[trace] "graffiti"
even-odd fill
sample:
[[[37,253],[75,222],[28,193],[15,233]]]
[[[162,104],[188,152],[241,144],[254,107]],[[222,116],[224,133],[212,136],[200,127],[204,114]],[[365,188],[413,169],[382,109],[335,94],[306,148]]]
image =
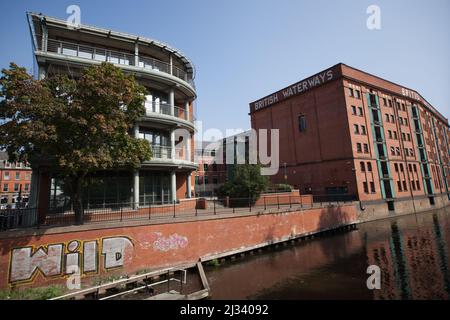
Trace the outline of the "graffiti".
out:
[[[175,250],[177,249],[186,247],[188,243],[188,238],[177,234],[173,234],[168,237],[163,237],[159,232],[158,236],[159,235],[158,239],[154,241],[153,246],[154,249],[159,251],[163,251],[165,252],[171,250]]]
[[[100,241],[96,240],[81,241],[77,240],[73,240],[66,243],[58,243],[41,246],[36,249],[32,246],[15,248],[11,251],[9,281],[10,284],[29,282],[33,281],[37,274],[40,273],[45,277],[53,277],[71,275],[78,269],[81,274],[98,273],[100,252],[98,248]],[[108,269],[120,267],[131,260],[131,253],[133,249],[133,242],[127,237],[110,237],[101,239],[101,255],[103,258],[103,268]]]

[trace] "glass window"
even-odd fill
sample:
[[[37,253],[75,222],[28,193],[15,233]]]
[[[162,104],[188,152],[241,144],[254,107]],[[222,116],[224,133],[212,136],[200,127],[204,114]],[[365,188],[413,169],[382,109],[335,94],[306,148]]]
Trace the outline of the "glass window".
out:
[[[349,88],[348,93],[349,91],[349,96],[352,97],[354,97],[354,92],[352,88]]]
[[[365,172],[365,163],[361,161],[360,164],[360,168],[361,172]]]
[[[367,162],[367,169],[370,173],[372,170],[372,166],[371,162]]]
[[[362,107],[358,107],[358,112],[359,116],[363,116],[363,111]]]
[[[368,187],[368,183],[367,182],[363,182],[363,185],[364,193],[369,193]]]
[[[14,185],[14,192],[18,192],[19,190],[19,188],[20,184],[16,183]]]
[[[366,135],[366,128],[363,124],[361,127],[361,133],[362,135]]]
[[[364,153],[369,153],[369,151],[368,144],[364,144]]]
[[[10,173],[6,171],[5,173],[4,171],[4,180],[9,180],[10,178]]]
[[[15,180],[20,180],[20,172],[16,172],[15,175]]]
[[[354,126],[354,132],[355,134],[359,134],[359,127],[356,123]]]
[[[298,121],[299,131],[302,132],[306,131],[306,119],[305,115],[301,115],[298,117]]]
[[[373,193],[377,192],[375,190],[375,186],[374,182],[370,182],[370,184],[371,192]]]
[[[357,143],[357,152],[360,153],[362,152],[362,147],[361,143]]]
[[[355,115],[356,115],[356,107],[355,106],[351,106],[352,110],[352,114]]]
[[[8,192],[8,188],[9,190],[8,185],[8,184],[5,183],[3,186],[3,192]]]

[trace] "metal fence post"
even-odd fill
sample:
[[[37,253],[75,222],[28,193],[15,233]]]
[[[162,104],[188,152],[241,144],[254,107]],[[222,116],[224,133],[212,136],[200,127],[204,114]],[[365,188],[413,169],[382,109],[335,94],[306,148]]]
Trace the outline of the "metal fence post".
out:
[[[289,200],[290,210],[292,208],[291,195],[289,195]]]
[[[195,216],[199,215],[198,214],[198,199],[196,199],[195,204]]]
[[[37,229],[41,228],[40,227],[39,211],[39,210],[37,207],[35,213],[37,225]]]
[[[277,196],[277,203],[278,211],[280,209],[279,196],[278,194]]]
[[[249,212],[251,212],[251,198],[250,196],[248,200],[249,208]]]
[[[149,202],[149,220],[151,220],[151,205]]]
[[[176,203],[177,202],[173,201],[173,216],[175,219],[176,215]]]
[[[264,204],[264,210],[266,210],[266,198],[267,197],[263,196]]]
[[[123,207],[124,206],[120,205],[120,220],[122,223],[123,215]]]
[[[213,199],[213,205],[214,215],[216,215],[216,205],[215,201],[217,200]]]

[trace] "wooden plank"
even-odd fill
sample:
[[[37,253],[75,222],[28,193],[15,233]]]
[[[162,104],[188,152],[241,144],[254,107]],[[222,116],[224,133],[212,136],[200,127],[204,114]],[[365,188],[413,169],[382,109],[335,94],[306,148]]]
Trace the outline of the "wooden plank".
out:
[[[169,292],[163,293],[144,299],[147,300],[185,300],[186,298],[186,296],[179,293],[176,291],[172,290]]]
[[[205,298],[209,296],[209,291],[208,289],[204,289],[190,294],[186,296],[186,300],[200,300]]]
[[[210,290],[209,283],[208,283],[206,275],[203,268],[201,260],[197,262],[197,267],[199,272],[202,283],[204,289]]]

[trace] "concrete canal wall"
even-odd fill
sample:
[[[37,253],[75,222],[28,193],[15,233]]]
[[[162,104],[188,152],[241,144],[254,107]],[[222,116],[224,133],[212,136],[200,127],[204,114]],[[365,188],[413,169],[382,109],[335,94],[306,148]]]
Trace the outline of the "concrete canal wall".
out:
[[[196,263],[199,258],[210,259],[248,250],[322,231],[356,223],[358,218],[358,209],[353,202],[345,205],[272,213],[252,213],[203,217],[191,217],[165,223],[142,221],[102,224],[88,224],[81,226],[26,230],[4,232],[0,234],[1,247],[0,256],[0,288],[8,288],[20,286],[39,286],[65,282],[70,273],[79,271],[83,284],[87,285],[99,278],[120,274],[131,274],[144,269],[149,270],[170,266]]]
[[[385,200],[366,202],[361,203],[358,209],[358,219],[362,222],[370,221],[392,217],[435,210],[441,209],[449,206],[450,204],[447,194],[438,194],[433,197],[434,204],[431,204],[430,199],[426,196],[417,196],[413,198],[409,197],[401,198],[396,199],[394,203],[394,210],[389,210],[388,206]]]

